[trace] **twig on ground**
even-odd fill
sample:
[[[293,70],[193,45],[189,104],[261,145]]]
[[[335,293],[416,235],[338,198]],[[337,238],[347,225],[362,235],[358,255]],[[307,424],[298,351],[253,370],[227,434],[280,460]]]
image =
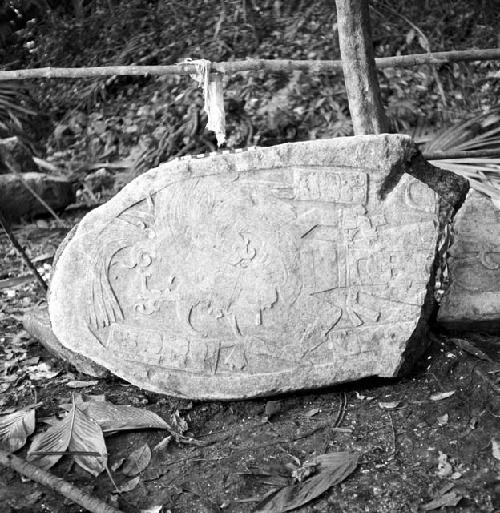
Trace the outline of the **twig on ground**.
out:
[[[392,432],[392,449],[390,453],[389,454],[387,462],[388,461],[394,459],[396,452],[396,434],[393,420],[392,415],[388,412],[387,412],[390,421]]]
[[[333,428],[336,428],[340,426],[340,425],[343,421],[345,417],[347,408],[347,398],[346,394],[342,390],[341,395],[341,400],[340,407],[338,412],[337,417],[333,425]]]
[[[91,496],[77,487],[60,478],[55,476],[48,472],[18,457],[3,450],[0,450],[0,465],[14,470],[20,474],[55,491],[68,498],[88,511],[92,513],[122,513],[121,511],[95,497]]]
[[[484,380],[487,384],[491,386],[494,391],[498,394],[500,394],[500,386],[498,385],[492,380],[480,369],[476,367],[474,370],[475,373]]]
[[[38,271],[15,236],[11,228],[9,223],[0,208],[0,224],[5,231],[10,241],[14,247],[18,252],[23,260],[32,272],[41,285],[44,290],[47,291],[48,287],[46,283]]]
[[[28,283],[33,281],[33,277],[32,274],[26,274],[28,275],[24,275],[13,278],[9,278],[1,280],[0,281],[0,290],[4,289],[11,288]]]
[[[329,435],[327,441],[325,442],[324,453],[328,452],[329,444],[330,439],[333,437],[333,433],[338,430],[340,425],[343,421],[345,417],[347,408],[347,397],[343,390],[340,394],[340,403],[336,418],[333,424],[329,429]]]

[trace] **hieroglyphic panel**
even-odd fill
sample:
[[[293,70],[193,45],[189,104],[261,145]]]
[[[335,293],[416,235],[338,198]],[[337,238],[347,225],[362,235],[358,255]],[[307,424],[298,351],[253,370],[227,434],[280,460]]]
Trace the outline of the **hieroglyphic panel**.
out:
[[[391,375],[400,365],[405,346],[419,321],[434,256],[437,237],[437,200],[434,191],[401,171],[401,178],[383,201],[378,193],[387,175],[404,160],[411,143],[404,136],[377,136],[305,143],[256,150],[250,155],[240,154],[171,164],[140,177],[106,206],[84,220],[58,261],[49,299],[52,321],[60,339],[121,375],[152,390],[202,397],[241,397],[323,384],[374,374]],[[69,297],[63,284],[72,278],[78,293]]]
[[[443,298],[439,313],[439,322],[450,328],[474,328],[498,330],[500,326],[500,209],[496,208],[489,198],[471,190],[455,221],[454,241],[448,262],[450,285]]]

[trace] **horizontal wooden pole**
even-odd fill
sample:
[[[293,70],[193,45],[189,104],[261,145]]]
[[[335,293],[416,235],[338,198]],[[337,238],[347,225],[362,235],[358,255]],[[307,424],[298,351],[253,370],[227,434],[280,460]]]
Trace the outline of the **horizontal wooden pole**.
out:
[[[183,75],[194,74],[196,70],[194,64],[187,62],[174,65],[158,66],[112,66],[72,68],[52,67],[18,70],[6,70],[0,71],[0,80],[8,80],[66,78],[87,78],[119,75],[123,76],[130,75]],[[224,74],[230,74],[248,71],[286,71],[301,70],[313,73],[331,73],[342,72],[342,60],[311,60],[263,59],[246,59],[248,60],[212,63],[212,70]],[[490,49],[439,52],[386,57],[375,59],[377,68],[408,67],[430,64],[442,64],[456,62],[500,60],[500,48]]]
[[[427,160],[441,160],[448,159],[452,160],[459,159],[482,158],[487,158],[500,157],[500,149],[484,149],[484,150],[440,152],[428,153],[423,153],[423,157]]]

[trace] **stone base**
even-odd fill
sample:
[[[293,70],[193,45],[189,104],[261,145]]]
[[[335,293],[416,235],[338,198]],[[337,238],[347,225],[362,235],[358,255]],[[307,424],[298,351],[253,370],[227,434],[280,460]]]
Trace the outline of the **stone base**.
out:
[[[454,244],[451,249],[448,263],[449,267],[450,285],[442,300],[438,316],[438,322],[442,327],[453,330],[476,330],[500,333],[500,209],[496,208],[489,198],[475,191],[471,191],[456,217],[455,224]]]

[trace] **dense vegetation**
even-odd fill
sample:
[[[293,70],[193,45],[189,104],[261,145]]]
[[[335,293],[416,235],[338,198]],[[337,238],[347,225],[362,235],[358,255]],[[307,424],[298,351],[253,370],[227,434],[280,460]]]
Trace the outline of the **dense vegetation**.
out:
[[[307,59],[339,58],[334,6],[332,1],[218,0],[156,1],[76,0],[64,3],[41,0],[18,0],[5,3],[0,13],[0,58],[5,69],[50,66],[83,66],[121,64],[173,64],[185,58],[202,58],[219,61],[251,57]],[[99,80],[38,80],[27,85],[40,114],[32,126],[31,135],[41,152],[73,171],[87,163],[126,159],[134,161],[133,174],[174,156],[214,150],[214,135],[206,131],[201,92],[193,80],[179,77],[158,78],[112,77]],[[229,148],[255,144],[268,145],[282,142],[351,134],[351,127],[342,77],[301,73],[271,73],[262,71],[225,77],[225,90]],[[384,70],[379,73],[383,97],[393,130],[411,133],[420,137],[441,127],[489,109],[496,103],[500,92],[500,82],[493,74],[498,68],[498,63],[485,62]],[[396,5],[386,0],[372,0],[371,7],[373,40],[377,56],[457,49],[496,47],[500,15],[497,0],[474,2],[464,0],[436,2],[403,0]],[[28,128],[27,114],[20,121]]]

